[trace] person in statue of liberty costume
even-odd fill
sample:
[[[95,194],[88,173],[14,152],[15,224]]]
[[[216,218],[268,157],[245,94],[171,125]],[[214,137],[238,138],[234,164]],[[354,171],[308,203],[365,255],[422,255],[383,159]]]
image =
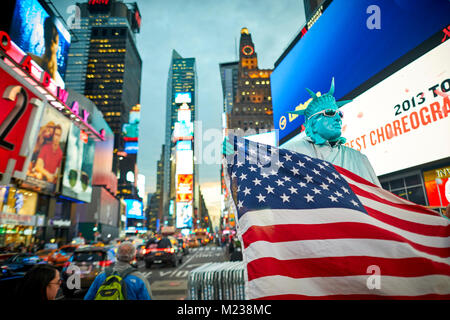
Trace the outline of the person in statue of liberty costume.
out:
[[[352,100],[349,100],[336,102],[334,95],[334,77],[331,83],[331,87],[328,93],[321,95],[315,93],[309,89],[306,89],[312,97],[312,99],[304,110],[298,110],[290,112],[291,114],[304,115],[305,119],[305,134],[300,134],[280,146],[281,148],[301,153],[306,155],[312,157],[327,161],[346,169],[379,186],[381,186],[379,181],[367,157],[360,152],[344,145],[346,139],[341,136],[342,132],[342,121],[343,113],[338,109]]]

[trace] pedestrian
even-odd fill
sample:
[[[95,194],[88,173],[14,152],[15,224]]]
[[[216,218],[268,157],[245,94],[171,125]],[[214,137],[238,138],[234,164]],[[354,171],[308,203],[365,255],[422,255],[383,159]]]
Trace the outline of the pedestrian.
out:
[[[136,270],[137,269],[130,264],[135,258],[136,254],[136,250],[133,244],[127,241],[120,244],[117,250],[117,261],[113,267],[106,268],[105,272],[100,273],[96,278],[89,289],[84,298],[86,300],[97,300],[102,299],[102,296],[100,288],[105,284],[105,280],[114,273],[119,274],[125,283],[125,291],[123,295],[127,300],[151,300],[151,290],[149,282],[142,273]]]
[[[449,219],[450,219],[450,204],[448,204],[448,207],[447,205],[445,212],[444,210],[443,216]]]
[[[40,301],[55,300],[56,297],[61,285],[60,273],[59,273],[58,269],[53,266],[46,264],[38,264],[28,271],[23,278],[16,292],[17,299],[22,300]]]

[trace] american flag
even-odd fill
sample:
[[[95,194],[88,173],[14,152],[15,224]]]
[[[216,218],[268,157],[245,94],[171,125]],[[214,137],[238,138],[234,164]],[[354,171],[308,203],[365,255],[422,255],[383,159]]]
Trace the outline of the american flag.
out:
[[[450,222],[433,211],[399,197],[344,169],[327,162],[290,151],[273,147],[232,136],[234,153],[230,151],[224,163],[227,167],[228,183],[238,215],[237,231],[243,245],[243,254],[246,265],[246,296],[250,299],[450,299]]]

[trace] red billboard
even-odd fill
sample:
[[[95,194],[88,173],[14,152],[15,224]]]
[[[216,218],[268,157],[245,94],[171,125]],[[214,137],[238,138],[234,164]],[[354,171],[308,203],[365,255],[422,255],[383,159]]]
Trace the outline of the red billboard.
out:
[[[42,101],[32,92],[7,72],[0,67],[0,92],[1,96],[0,101],[0,173],[8,173],[22,179],[27,170],[28,161],[28,157],[32,151],[36,133],[32,133],[37,129],[34,124],[38,123],[38,120],[42,111]]]

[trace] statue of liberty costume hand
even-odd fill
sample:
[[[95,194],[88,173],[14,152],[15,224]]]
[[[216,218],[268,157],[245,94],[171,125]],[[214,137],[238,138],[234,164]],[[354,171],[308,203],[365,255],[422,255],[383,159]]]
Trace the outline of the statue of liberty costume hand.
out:
[[[341,136],[342,132],[342,121],[343,113],[338,109],[352,100],[349,100],[336,102],[334,96],[334,79],[333,77],[329,92],[323,95],[317,94],[306,88],[312,98],[304,110],[297,110],[289,113],[305,116],[305,135],[300,134],[279,147],[297,152],[327,161],[344,168],[379,186],[381,186],[379,181],[367,157],[360,152],[344,145],[346,139]]]

